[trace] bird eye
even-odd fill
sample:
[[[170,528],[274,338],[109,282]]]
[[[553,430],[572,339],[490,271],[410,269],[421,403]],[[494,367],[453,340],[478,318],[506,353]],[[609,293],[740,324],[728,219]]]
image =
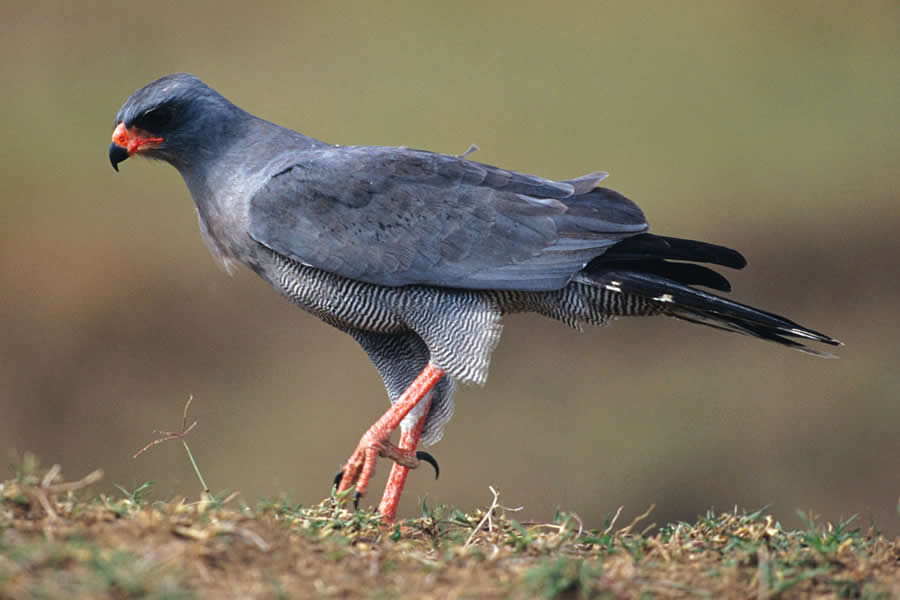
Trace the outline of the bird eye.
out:
[[[135,119],[135,124],[142,129],[153,132],[158,132],[170,124],[174,116],[174,110],[168,106],[160,106],[147,111]]]

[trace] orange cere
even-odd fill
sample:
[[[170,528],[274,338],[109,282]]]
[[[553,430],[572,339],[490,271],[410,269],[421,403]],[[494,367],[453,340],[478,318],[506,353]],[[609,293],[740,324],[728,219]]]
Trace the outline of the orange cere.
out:
[[[129,156],[133,155],[144,147],[155,147],[162,143],[164,139],[160,137],[153,137],[147,132],[139,128],[133,127],[126,129],[124,122],[120,122],[116,127],[112,135],[112,142],[119,146],[127,149]]]

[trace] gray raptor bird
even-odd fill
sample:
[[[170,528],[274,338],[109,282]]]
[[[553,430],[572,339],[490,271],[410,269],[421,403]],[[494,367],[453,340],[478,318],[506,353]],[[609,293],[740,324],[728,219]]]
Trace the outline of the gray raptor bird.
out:
[[[600,185],[605,172],[560,182],[514,172],[456,156],[394,147],[345,147],[328,144],[264,120],[243,110],[190,74],[172,74],[139,88],[118,111],[109,154],[113,167],[134,154],[167,161],[181,173],[196,205],[201,229],[209,249],[228,266],[242,262],[292,302],[355,338],[368,354],[383,379],[392,406],[364,435],[336,479],[341,493],[356,485],[355,502],[365,493],[379,455],[395,461],[379,509],[385,521],[393,521],[408,471],[424,460],[438,468],[432,456],[416,448],[436,442],[453,411],[452,395],[457,382],[484,383],[504,313],[534,312],[574,326],[602,325],[615,316],[663,315],[764,339],[815,355],[832,356],[803,344],[809,341],[837,345],[841,342],[777,315],[734,302],[695,287],[730,292],[728,280],[702,263],[741,269],[747,262],[737,251],[713,244],[650,234],[641,208],[624,196]],[[389,441],[395,428],[402,429],[398,445]]]

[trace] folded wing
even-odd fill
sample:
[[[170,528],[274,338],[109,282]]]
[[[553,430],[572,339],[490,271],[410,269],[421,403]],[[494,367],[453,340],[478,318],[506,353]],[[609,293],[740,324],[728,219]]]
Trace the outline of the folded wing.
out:
[[[615,243],[648,229],[643,213],[633,202],[611,190],[594,186],[606,176],[600,173],[562,182],[511,172],[458,157],[400,148],[360,147],[337,147],[300,153],[284,168],[280,168],[252,198],[250,208],[250,234],[259,243],[305,264],[350,278],[388,286],[417,284],[479,289],[551,290],[563,287],[585,265]]]

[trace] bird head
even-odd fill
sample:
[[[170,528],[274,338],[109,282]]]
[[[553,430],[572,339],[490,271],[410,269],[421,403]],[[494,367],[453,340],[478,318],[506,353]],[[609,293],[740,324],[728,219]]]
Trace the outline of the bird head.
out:
[[[135,154],[168,162],[180,170],[221,151],[229,132],[239,120],[238,116],[242,111],[195,76],[183,73],[165,76],[137,90],[125,103],[117,114],[109,152],[110,161],[114,169],[118,170],[118,164]]]

